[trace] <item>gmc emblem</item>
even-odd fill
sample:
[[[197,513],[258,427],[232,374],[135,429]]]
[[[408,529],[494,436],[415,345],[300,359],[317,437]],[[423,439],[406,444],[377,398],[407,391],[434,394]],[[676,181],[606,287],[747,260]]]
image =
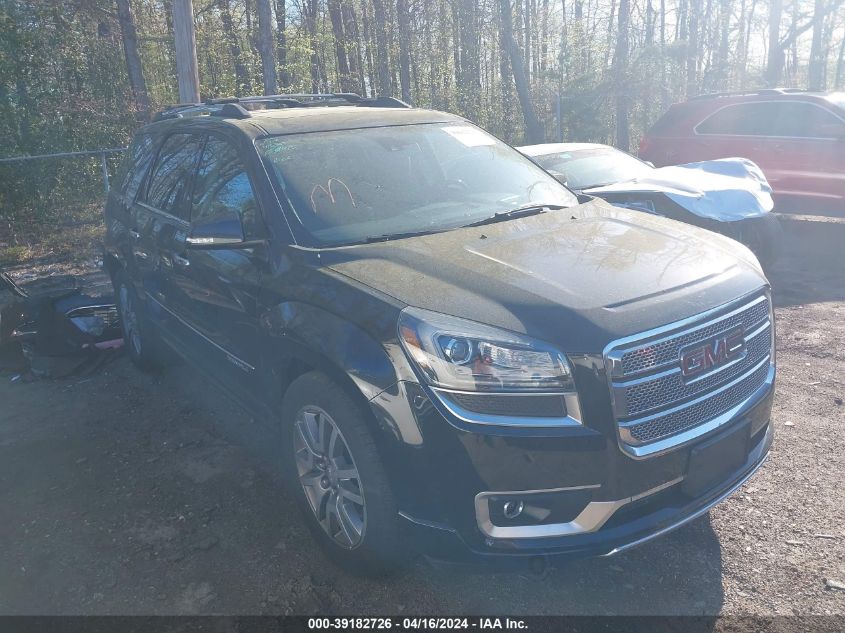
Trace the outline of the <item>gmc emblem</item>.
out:
[[[720,334],[702,344],[700,343],[682,350],[680,356],[680,363],[682,375],[685,379],[701,375],[711,369],[743,356],[745,352],[744,329],[741,325]]]

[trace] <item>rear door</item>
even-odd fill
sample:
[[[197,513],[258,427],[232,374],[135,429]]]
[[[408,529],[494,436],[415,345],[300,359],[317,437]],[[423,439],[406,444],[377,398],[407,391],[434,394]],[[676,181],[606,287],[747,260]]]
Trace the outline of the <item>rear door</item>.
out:
[[[148,316],[171,339],[178,342],[184,337],[184,328],[175,317],[171,299],[168,292],[172,274],[180,263],[173,259],[173,252],[179,252],[183,248],[189,229],[189,202],[187,198],[192,177],[202,149],[203,137],[191,133],[175,132],[165,138],[159,151],[143,193],[133,207],[133,226],[130,232],[134,243],[133,251],[143,291],[149,307]]]
[[[177,263],[173,271],[171,293],[172,307],[179,317],[192,330],[190,340],[192,353],[204,368],[211,371],[238,395],[250,398],[258,389],[255,372],[259,361],[257,302],[260,276],[264,261],[262,247],[239,244],[221,248],[188,248],[183,240],[172,257]],[[207,138],[197,171],[190,200],[190,219],[192,230],[198,227],[240,227],[240,235],[247,244],[253,244],[263,239],[265,235],[254,187],[234,144],[225,138],[211,134]]]
[[[771,183],[779,178],[779,166],[775,151],[779,141],[772,134],[779,116],[779,103],[772,101],[751,101],[727,105],[717,110],[696,126],[692,153],[696,156],[695,160],[709,160],[732,157],[740,157],[750,159],[759,165]]]
[[[836,199],[845,193],[845,173],[843,173],[845,122],[828,109],[809,101],[779,99],[768,101],[755,101],[729,105],[719,109],[699,124],[695,129],[694,152],[699,160],[703,160],[734,156],[749,158],[760,166],[776,193],[780,194],[825,199]]]
[[[773,186],[779,194],[814,198],[818,200],[841,200],[845,194],[845,122],[831,111],[816,103],[805,101],[784,101],[777,104],[777,115],[771,124],[771,161],[775,164]]]

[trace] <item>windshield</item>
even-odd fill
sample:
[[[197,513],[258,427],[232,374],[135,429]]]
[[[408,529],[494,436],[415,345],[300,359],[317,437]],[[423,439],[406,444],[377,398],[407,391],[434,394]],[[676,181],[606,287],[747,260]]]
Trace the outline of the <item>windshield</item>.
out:
[[[548,170],[565,175],[566,184],[571,188],[579,190],[629,180],[648,175],[653,168],[638,159],[618,150],[610,147],[578,150],[535,157],[536,162]]]
[[[462,123],[438,123],[298,134],[270,137],[256,141],[259,152],[275,175],[281,189],[290,202],[300,223],[320,245],[336,245],[393,235],[448,230],[527,205],[575,206],[578,201],[571,192],[515,150],[474,126]]]

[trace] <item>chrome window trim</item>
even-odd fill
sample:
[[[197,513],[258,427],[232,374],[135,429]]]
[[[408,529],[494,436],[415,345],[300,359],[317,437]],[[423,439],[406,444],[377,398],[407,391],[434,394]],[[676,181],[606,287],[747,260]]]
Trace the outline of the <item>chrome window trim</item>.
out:
[[[477,425],[529,428],[577,427],[582,426],[582,415],[577,393],[571,392],[486,392],[451,390],[431,386],[431,390],[437,398],[438,402],[443,406],[453,415],[464,422]],[[502,416],[480,413],[463,408],[444,395],[449,393],[491,396],[518,396],[522,397],[539,396],[558,396],[563,397],[566,408],[567,415],[563,417],[524,417]]]
[[[490,519],[488,498],[492,496],[542,494],[600,488],[599,484],[555,489],[499,492],[482,492],[476,495],[475,500],[476,519],[478,527],[485,536],[495,539],[521,539],[569,536],[594,532],[598,530],[623,506],[661,491],[682,481],[684,477],[682,476],[633,496],[611,501],[590,501],[576,518],[569,522],[543,525],[515,526],[495,526]]]
[[[145,202],[137,201],[136,204],[152,213],[163,217],[168,220],[178,223],[186,228],[190,228],[190,222],[184,219],[150,205]]]
[[[766,100],[752,100],[735,103],[726,104],[711,113],[693,127],[694,136],[711,137],[745,138],[754,139],[799,140],[804,141],[808,140],[821,141],[836,141],[840,139],[833,137],[789,136],[763,135],[743,134],[715,133],[699,132],[698,127],[720,112],[728,108],[742,106],[751,104],[772,103],[782,104],[783,103],[796,103],[812,106],[830,114],[836,118],[845,126],[845,120],[838,114],[815,102],[810,102],[798,99],[770,99]]]

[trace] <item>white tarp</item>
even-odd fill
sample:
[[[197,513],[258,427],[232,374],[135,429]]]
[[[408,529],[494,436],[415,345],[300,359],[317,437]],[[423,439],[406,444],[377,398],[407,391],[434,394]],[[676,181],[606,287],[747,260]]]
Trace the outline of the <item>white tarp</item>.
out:
[[[609,192],[660,192],[684,208],[701,217],[722,221],[733,221],[764,215],[773,209],[772,189],[759,167],[751,161],[743,158],[720,159],[660,168],[654,170],[646,177],[587,190],[588,195]]]

